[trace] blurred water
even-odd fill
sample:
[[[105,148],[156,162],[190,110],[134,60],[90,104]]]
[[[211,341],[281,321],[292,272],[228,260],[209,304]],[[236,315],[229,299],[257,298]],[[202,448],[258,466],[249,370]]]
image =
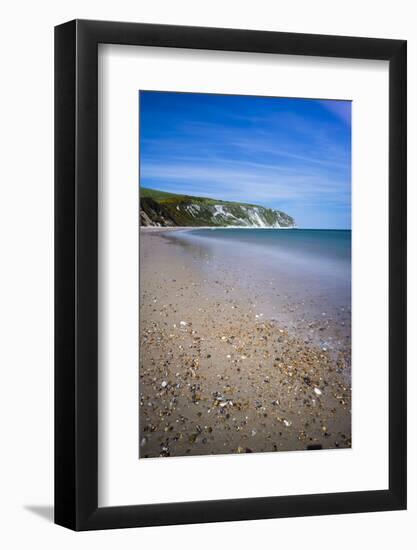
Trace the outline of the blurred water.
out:
[[[197,246],[203,246],[210,251],[212,259],[226,256],[230,259],[239,260],[239,264],[246,261],[246,269],[257,267],[264,272],[266,268],[272,272],[285,273],[299,279],[308,278],[310,283],[313,278],[321,285],[350,284],[351,256],[351,231],[343,230],[312,230],[296,229],[292,230],[268,229],[204,229],[198,230],[171,233],[172,237]]]
[[[269,229],[202,229],[172,232],[165,234],[171,242],[181,246],[182,250],[207,277],[207,293],[211,293],[212,284],[219,281],[243,290],[243,294],[249,298],[255,312],[264,318],[276,318],[290,328],[318,336],[322,345],[342,349],[350,348],[351,304],[351,231],[343,230]]]

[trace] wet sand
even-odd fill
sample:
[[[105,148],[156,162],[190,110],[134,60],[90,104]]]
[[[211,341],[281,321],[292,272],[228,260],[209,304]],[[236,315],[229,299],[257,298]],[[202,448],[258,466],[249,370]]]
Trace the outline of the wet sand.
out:
[[[266,304],[255,298],[254,289],[239,284],[239,274],[230,269],[206,270],[201,267],[211,259],[203,249],[169,238],[171,231],[142,229],[140,240],[140,411],[140,458],[215,454],[348,448],[351,443],[350,333],[343,330],[345,323],[326,317],[300,314],[306,307],[279,293],[279,280],[272,285],[277,297],[271,305],[272,288],[268,288],[268,302],[274,310],[273,317],[265,308]],[[324,338],[338,344],[331,346],[323,345]]]

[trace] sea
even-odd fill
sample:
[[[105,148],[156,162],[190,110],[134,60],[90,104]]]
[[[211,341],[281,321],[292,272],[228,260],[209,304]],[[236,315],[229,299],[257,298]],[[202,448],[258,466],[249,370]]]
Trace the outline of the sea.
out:
[[[216,285],[224,282],[249,299],[252,305],[254,314],[260,320],[274,319],[295,333],[304,335],[322,346],[336,351],[350,349],[351,319],[351,230],[297,229],[216,228],[212,229],[200,229],[170,232],[167,237],[182,247],[198,269],[202,270],[207,282],[207,293],[215,292]],[[212,299],[219,299],[214,294]]]

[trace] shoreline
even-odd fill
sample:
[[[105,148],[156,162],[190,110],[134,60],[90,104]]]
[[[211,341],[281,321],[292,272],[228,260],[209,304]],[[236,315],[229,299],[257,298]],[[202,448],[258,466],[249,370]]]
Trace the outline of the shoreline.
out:
[[[140,395],[140,457],[179,456],[249,452],[305,450],[310,447],[328,449],[351,447],[350,412],[350,357],[340,354],[334,358],[326,347],[315,345],[314,339],[295,334],[283,322],[280,310],[274,320],[260,313],[253,295],[235,286],[232,273],[201,270],[202,263],[210,261],[203,251],[181,243],[179,239],[161,239],[162,233],[205,228],[153,228],[141,228]],[[319,318],[307,328],[320,335],[326,333],[325,320]]]
[[[186,231],[198,229],[212,229],[212,227],[206,226],[196,227],[192,226],[165,226],[161,227],[157,226],[140,226],[140,232],[145,234],[149,233],[152,234],[169,232],[178,231]]]
[[[244,229],[251,230],[255,229],[276,230],[286,230],[317,231],[351,231],[351,228],[301,228],[297,226],[287,227],[270,227],[248,226],[143,226],[141,225],[139,230],[145,233],[177,231],[202,230],[231,229]]]
[[[269,227],[247,226],[140,226],[140,231],[146,233],[159,233],[177,231],[209,230],[226,229],[243,229],[252,230],[256,229],[269,230],[283,230],[300,229],[297,227]]]

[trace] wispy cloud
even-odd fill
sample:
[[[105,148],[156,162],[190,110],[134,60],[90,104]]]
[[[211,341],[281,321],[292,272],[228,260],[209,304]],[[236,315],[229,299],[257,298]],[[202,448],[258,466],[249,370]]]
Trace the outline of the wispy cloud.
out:
[[[288,170],[275,166],[246,162],[232,162],[226,161],[215,165],[205,165],[193,162],[168,164],[148,163],[141,171],[144,182],[174,183],[180,192],[191,187],[202,194],[223,198],[227,197],[236,200],[242,200],[242,196],[251,201],[260,200],[269,203],[281,200],[295,200],[305,203],[320,195],[322,199],[344,202],[346,198],[347,187],[345,183],[314,173],[301,173],[294,170]]]
[[[350,104],[333,107],[333,102],[314,100],[288,100],[226,96],[145,92],[141,94],[140,108],[140,176],[142,185],[172,191],[262,204],[284,210],[295,217],[301,226],[350,226]]]

